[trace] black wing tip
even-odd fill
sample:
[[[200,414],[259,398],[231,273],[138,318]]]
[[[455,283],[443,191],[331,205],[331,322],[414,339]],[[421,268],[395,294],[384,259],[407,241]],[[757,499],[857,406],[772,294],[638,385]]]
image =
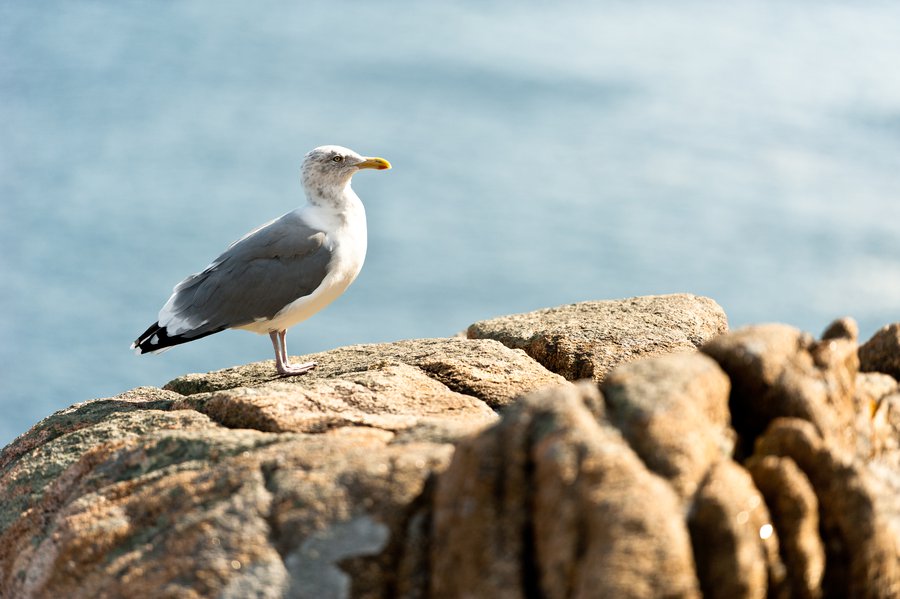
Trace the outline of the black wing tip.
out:
[[[150,326],[132,343],[131,348],[135,350],[137,354],[143,354],[153,352],[162,349],[168,345],[162,343],[163,339],[169,339],[165,327],[160,327],[158,321]]]
[[[132,343],[132,347],[139,355],[147,353],[151,353],[158,352],[173,346],[193,341],[224,330],[224,327],[210,330],[198,333],[195,331],[188,331],[183,334],[170,336],[165,326],[160,326],[157,322],[152,325]]]

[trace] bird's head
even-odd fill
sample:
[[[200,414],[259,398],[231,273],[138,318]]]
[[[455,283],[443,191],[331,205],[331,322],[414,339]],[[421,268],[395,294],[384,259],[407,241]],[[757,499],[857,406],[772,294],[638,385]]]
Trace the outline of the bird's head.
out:
[[[377,157],[365,157],[345,147],[329,145],[315,148],[306,155],[301,168],[303,183],[307,190],[319,192],[326,192],[330,189],[343,189],[355,173],[362,169],[372,169],[383,170],[390,169],[391,165],[387,160]]]

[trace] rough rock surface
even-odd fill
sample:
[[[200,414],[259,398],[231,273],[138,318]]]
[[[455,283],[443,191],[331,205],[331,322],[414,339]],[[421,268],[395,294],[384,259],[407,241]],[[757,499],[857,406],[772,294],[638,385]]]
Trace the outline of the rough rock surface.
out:
[[[667,354],[680,350],[693,350],[717,335],[727,331],[727,318],[721,307],[711,299],[688,294],[636,297],[625,300],[585,302],[477,322],[467,329],[468,338],[495,339],[512,348],[522,349],[550,370],[570,380],[589,378],[601,383],[610,370],[619,364],[650,356]]]
[[[668,480],[682,498],[690,499],[714,462],[731,455],[734,443],[734,433],[730,426],[728,403],[730,384],[728,378],[713,360],[695,352],[647,359],[625,364],[613,370],[601,386],[607,407],[607,416],[651,470]]]
[[[881,372],[892,376],[896,379],[900,379],[900,323],[893,323],[882,328],[868,341],[859,348],[860,367],[862,371],[871,372]]]
[[[319,365],[307,375],[285,379],[275,375],[270,360],[204,374],[193,374],[180,377],[168,383],[165,388],[186,395],[243,387],[254,387],[277,383],[284,383],[305,386],[318,380],[338,377],[369,370],[378,365],[407,365],[417,369],[453,391],[475,397],[496,408],[506,405],[522,393],[535,388],[561,383],[564,379],[548,371],[521,351],[508,349],[494,340],[438,339],[404,340],[391,343],[350,346],[303,357],[303,361],[315,361]]]
[[[681,317],[709,301],[689,296],[629,299],[598,310],[566,307],[548,311],[546,333],[568,312],[572,341],[604,330],[596,314],[643,314],[644,323],[624,354],[624,338],[599,337],[578,350],[592,360],[607,346],[619,352],[596,382],[570,383],[521,351],[488,339],[433,339],[348,347],[312,356],[321,366],[309,376],[285,379],[272,376],[272,361],[173,380],[165,390],[147,387],[72,406],[45,419],[0,452],[0,598],[160,596],[165,597],[782,597],[900,597],[900,386],[888,372],[859,372],[855,322],[844,318],[828,328],[820,341],[782,324],[749,327],[708,340],[710,319]],[[877,367],[891,370],[890,345]],[[693,340],[667,345],[677,330]]]
[[[139,388],[117,397],[78,404],[43,421],[0,453],[0,597],[84,596],[294,596],[339,597],[348,595],[387,596],[422,585],[420,559],[425,531],[416,536],[415,515],[423,511],[420,497],[430,477],[450,460],[453,442],[498,420],[493,407],[502,407],[532,389],[570,384],[519,352],[488,340],[436,339],[344,348],[313,356],[321,364],[312,376],[284,379],[271,376],[271,362],[178,378],[163,389]],[[403,581],[387,573],[409,571]]]
[[[509,410],[500,424],[460,443],[448,470],[438,479],[434,503],[434,544],[431,553],[433,595],[440,597],[652,597],[664,589],[669,597],[699,597],[687,528],[683,520],[671,516],[680,512],[678,497],[662,480],[652,475],[612,427],[600,425],[586,406],[596,401],[596,388],[584,386],[577,389],[555,390],[530,396]]]
[[[831,597],[900,597],[900,454],[890,440],[900,437],[900,428],[889,417],[895,383],[886,375],[860,375],[854,324],[837,323],[829,327],[821,341],[785,325],[758,325],[744,328],[710,341],[701,350],[716,359],[732,381],[731,416],[740,440],[738,455],[750,454],[747,463],[774,514],[773,525],[781,541],[784,562],[795,566],[789,573],[792,596]],[[815,527],[808,512],[817,504],[820,540],[815,539]],[[773,474],[772,456],[780,459],[781,473]],[[764,479],[777,475],[783,485],[774,485]],[[819,545],[824,548],[825,564],[821,569]],[[785,505],[791,505],[795,513],[786,512]]]
[[[473,423],[490,423],[497,415],[480,399],[452,391],[420,370],[403,364],[389,364],[373,370],[348,373],[338,377],[326,379],[308,378],[301,384],[278,382],[251,388],[243,387],[189,396],[176,402],[175,408],[192,408],[206,414],[215,421],[229,428],[246,427],[268,432],[303,432],[314,433],[345,426],[367,426],[395,432],[406,432],[421,428],[440,428],[463,431]]]
[[[788,581],[789,597],[814,599],[821,596],[821,586],[825,563],[824,548],[819,533],[819,506],[815,492],[808,479],[791,458],[770,456],[752,458],[747,465],[757,487],[765,499],[775,527],[781,534],[781,552],[784,559]]]
[[[836,338],[816,341],[809,335],[786,325],[771,324],[746,327],[714,339],[702,347],[702,351],[717,361],[732,381],[731,406],[732,416],[741,444],[738,454],[743,455],[751,450],[750,442],[761,433],[772,419],[781,416],[793,416],[812,422],[823,435],[836,435],[836,442],[851,443],[855,440],[853,390],[858,369],[857,344],[849,338]]]
[[[900,385],[891,375],[875,372],[862,372],[857,374],[853,399],[856,413],[857,445],[857,454],[873,458],[884,455],[891,455],[893,451],[897,450],[900,438],[892,434],[896,429],[890,419],[900,416],[891,398],[900,393]]]
[[[779,544],[771,524],[770,514],[759,492],[755,487],[748,472],[730,460],[722,460],[713,466],[694,498],[688,520],[692,536],[703,596],[709,598],[719,598],[779,596],[784,575],[784,567],[778,554]]]
[[[827,444],[811,422],[795,418],[775,419],[757,445],[757,456],[790,457],[809,479],[820,506],[821,530],[825,534],[826,564],[824,586],[832,589],[841,588],[840,596],[865,597],[897,597],[900,591],[900,537],[895,524],[899,513],[881,504],[890,492],[875,472],[843,452],[842,448]]]

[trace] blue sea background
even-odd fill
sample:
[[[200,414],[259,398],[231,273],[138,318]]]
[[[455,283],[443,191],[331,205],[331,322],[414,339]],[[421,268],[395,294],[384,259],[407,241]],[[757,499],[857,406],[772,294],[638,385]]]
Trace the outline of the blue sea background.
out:
[[[368,262],[347,295],[288,335],[292,355],[352,344],[454,334],[479,319],[579,301],[678,292],[708,295],[724,306],[732,326],[779,320],[818,334],[835,316],[854,315],[865,339],[900,313],[900,3],[867,1],[606,2],[328,2],[4,1],[0,3],[0,341],[0,446],[55,410],[141,385],[161,385],[184,372],[201,372],[272,357],[268,338],[231,330],[156,356],[136,357],[127,346],[151,322],[179,279],[202,268],[236,237],[304,202],[297,174],[304,153],[319,144],[339,144],[393,161],[394,171],[360,173],[353,184],[367,207],[370,232]]]

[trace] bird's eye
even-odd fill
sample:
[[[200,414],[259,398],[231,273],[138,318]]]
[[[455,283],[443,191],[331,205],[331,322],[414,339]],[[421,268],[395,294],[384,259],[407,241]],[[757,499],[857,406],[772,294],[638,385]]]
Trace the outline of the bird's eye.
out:
[[[334,162],[339,163],[343,161],[343,157],[339,155],[337,155],[332,158],[332,159]]]

